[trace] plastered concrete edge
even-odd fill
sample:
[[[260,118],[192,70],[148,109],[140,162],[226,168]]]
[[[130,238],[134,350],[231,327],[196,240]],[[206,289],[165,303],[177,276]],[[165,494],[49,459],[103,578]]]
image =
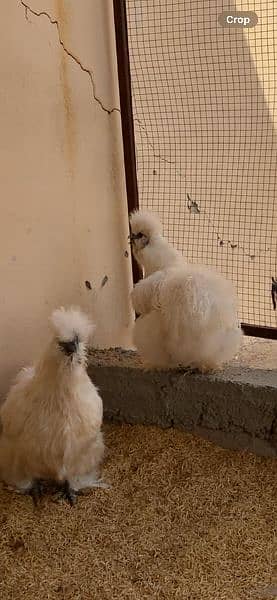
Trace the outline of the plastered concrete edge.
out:
[[[155,425],[165,428],[174,426],[207,438],[224,447],[235,449],[245,449],[263,456],[277,456],[277,378],[276,371],[270,371],[239,367],[231,367],[214,375],[189,374],[182,371],[145,371],[140,364],[135,352],[118,349],[94,351],[89,357],[88,373],[98,388],[103,399],[105,420],[133,424]]]

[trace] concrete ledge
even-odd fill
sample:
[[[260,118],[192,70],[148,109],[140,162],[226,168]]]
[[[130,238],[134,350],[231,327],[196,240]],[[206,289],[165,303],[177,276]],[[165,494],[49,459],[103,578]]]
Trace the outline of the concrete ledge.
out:
[[[164,428],[175,426],[198,434],[228,448],[246,449],[263,456],[277,456],[277,371],[237,366],[232,366],[224,371],[212,375],[190,374],[183,371],[144,371],[135,352],[118,349],[92,351],[90,355],[88,371],[94,383],[99,387],[104,403],[105,419],[133,424],[155,424]]]

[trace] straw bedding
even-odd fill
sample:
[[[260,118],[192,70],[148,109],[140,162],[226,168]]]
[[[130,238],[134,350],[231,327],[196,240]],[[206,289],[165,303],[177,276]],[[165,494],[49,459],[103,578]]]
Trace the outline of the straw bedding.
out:
[[[2,600],[32,599],[113,600],[151,599],[172,600],[257,600],[277,598],[276,541],[277,517],[277,460],[260,458],[243,452],[236,453],[219,448],[208,442],[173,429],[164,431],[153,427],[108,425],[106,429],[106,440],[109,450],[103,476],[114,486],[108,490],[98,489],[79,499],[77,506],[73,508],[63,502],[56,504],[51,496],[46,498],[38,509],[34,509],[30,498],[17,495],[5,490],[0,491],[0,520],[1,528],[0,551],[0,596]]]

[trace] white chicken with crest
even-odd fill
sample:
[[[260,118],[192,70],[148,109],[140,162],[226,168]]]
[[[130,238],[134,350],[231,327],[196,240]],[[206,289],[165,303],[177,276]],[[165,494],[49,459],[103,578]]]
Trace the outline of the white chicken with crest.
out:
[[[195,369],[205,372],[218,369],[231,360],[239,349],[241,338],[241,329],[238,322],[236,292],[231,282],[215,271],[204,266],[186,263],[184,257],[163,237],[161,222],[156,215],[147,211],[138,210],[130,215],[131,241],[133,255],[143,271],[145,277],[136,284],[132,292],[132,301],[134,310],[139,316],[134,323],[133,338],[134,344],[144,360],[145,366],[157,368],[171,368],[182,367]]]
[[[77,493],[84,488],[99,487],[103,485],[99,477],[99,469],[104,455],[104,444],[101,429],[103,413],[102,401],[96,388],[86,373],[87,346],[94,327],[86,316],[78,309],[71,308],[67,310],[63,308],[54,311],[51,317],[52,337],[49,345],[36,365],[20,372],[0,411],[1,426],[0,445],[0,479],[19,491],[31,494],[36,501],[42,493],[42,482],[51,480],[57,484],[63,497],[73,504]]]

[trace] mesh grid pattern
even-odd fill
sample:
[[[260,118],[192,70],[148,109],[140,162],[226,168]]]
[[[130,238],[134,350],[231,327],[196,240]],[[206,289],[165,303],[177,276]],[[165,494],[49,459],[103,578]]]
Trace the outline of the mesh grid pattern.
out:
[[[220,0],[127,0],[128,28],[140,207],[158,212],[163,220],[165,233],[170,241],[183,252],[186,259],[215,267],[235,282],[240,300],[240,318],[246,323],[276,327],[277,321],[271,298],[271,278],[277,276],[277,208],[276,204],[277,114],[276,96],[277,50],[274,34],[274,20],[277,35],[277,0],[252,0],[233,3]],[[257,26],[251,29],[223,28],[218,22],[219,14],[226,10],[251,10],[257,13],[259,20]]]

